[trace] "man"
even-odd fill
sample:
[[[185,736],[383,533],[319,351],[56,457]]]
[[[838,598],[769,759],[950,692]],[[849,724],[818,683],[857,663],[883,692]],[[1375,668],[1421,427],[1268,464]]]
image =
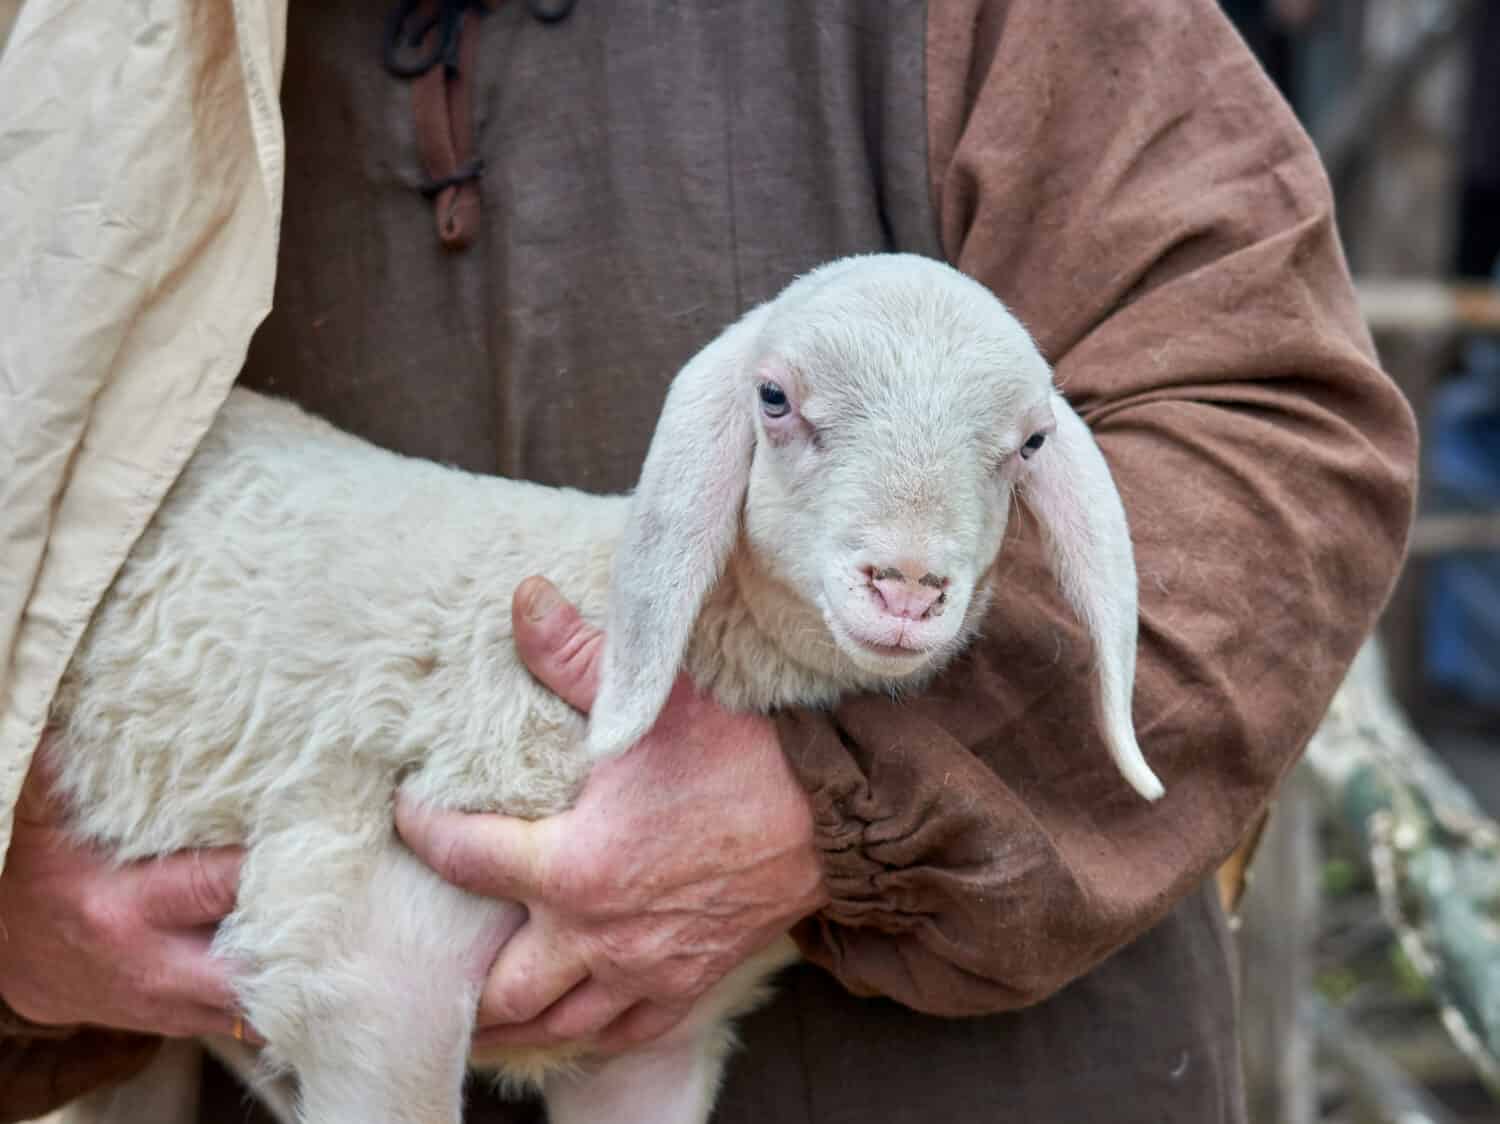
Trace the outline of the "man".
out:
[[[1411,515],[1414,427],[1360,325],[1315,154],[1213,4],[988,2],[661,5],[581,0],[556,23],[513,1],[480,18],[463,3],[400,5],[388,25],[355,0],[292,10],[278,135],[279,7],[104,16],[88,41],[28,9],[0,75],[8,196],[28,201],[0,238],[24,250],[0,278],[5,350],[6,486],[24,520],[0,544],[0,622],[10,653],[0,708],[0,766],[18,790],[57,674],[111,573],[244,362],[241,382],[290,397],[377,444],[473,468],[598,489],[630,485],[672,371],[725,323],[808,267],[848,252],[899,248],[946,258],[993,288],[1031,329],[1110,460],[1131,519],[1142,585],[1136,727],[1169,794],[1147,807],[1114,776],[1093,729],[1088,645],[1045,573],[1035,528],[1024,521],[1003,555],[986,636],[923,698],[851,700],[832,714],[731,716],[688,694],[641,746],[594,777],[574,811],[537,826],[402,807],[401,831],[446,877],[528,903],[533,918],[499,955],[480,1011],[480,1037],[538,1043],[598,1031],[614,1046],[647,1041],[766,934],[790,923],[810,964],[787,973],[772,1004],[746,1021],[716,1120],[1067,1121],[1096,1110],[1125,1121],[1242,1121],[1225,929],[1206,877],[1253,823],[1311,731],[1390,589]],[[0,971],[23,1037],[65,1022],[195,1034],[235,1025],[222,974],[187,932],[229,908],[235,856],[178,857],[104,881],[87,854],[57,848],[55,812],[18,812],[0,903],[14,950],[53,948],[58,931],[87,937],[30,975]],[[586,708],[596,639],[542,583],[518,596],[519,641],[543,681]],[[49,1059],[63,1096],[100,1079],[97,1043],[17,1037]],[[479,1102],[471,1119],[516,1119],[530,1110]],[[249,343],[263,310],[275,254],[277,308]],[[78,923],[101,893],[116,925]]]

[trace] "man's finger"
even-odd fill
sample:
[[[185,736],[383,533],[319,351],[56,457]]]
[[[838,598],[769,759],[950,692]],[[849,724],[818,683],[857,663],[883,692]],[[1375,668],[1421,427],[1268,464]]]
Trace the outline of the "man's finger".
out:
[[[595,1037],[595,1047],[600,1053],[607,1054],[625,1052],[661,1037],[678,1025],[686,1015],[687,1011],[648,1002],[642,1002],[629,1009]]]
[[[577,986],[537,1017],[525,1023],[488,1027],[477,1036],[476,1044],[482,1047],[507,1046],[547,1047],[591,1038],[613,1023],[633,1005],[634,999],[611,991],[596,980],[590,979]]]
[[[399,791],[396,804],[396,823],[399,834],[411,850],[448,883],[484,897],[523,901],[535,900],[541,890],[549,820],[527,821],[494,814],[477,814],[438,809]]]
[[[590,977],[589,969],[569,941],[560,940],[542,913],[533,913],[532,917],[502,949],[489,973],[480,1000],[476,1022],[482,1030],[494,1025],[528,1023]]]
[[[255,1047],[267,1045],[265,1038],[240,1016],[230,1014],[227,1027],[224,1023],[222,1017],[217,1020],[216,1028],[212,1033],[219,1034]]]
[[[211,954],[212,937],[205,932],[168,937],[163,943],[163,975],[158,988],[158,997],[183,1020],[172,1032],[178,1035],[224,1034],[233,1037],[237,1028],[240,1039],[254,1045],[263,1044],[263,1039],[241,1016],[231,977],[232,964]]]
[[[160,929],[181,929],[216,924],[232,911],[235,905],[243,852],[235,847],[183,852],[144,862],[137,867],[141,880],[142,910],[147,922]]]
[[[531,673],[554,693],[577,709],[587,712],[591,707],[598,689],[604,634],[584,621],[575,607],[564,599],[556,588],[544,578],[532,577],[518,585],[513,597],[513,629],[517,650]]]
[[[183,1005],[193,1004],[231,1014],[239,1007],[230,976],[231,964],[211,954],[212,938],[206,934],[185,934],[166,939],[162,947],[165,959],[162,979],[158,989],[163,996]]]
[[[218,1036],[243,1042],[251,1046],[264,1046],[266,1039],[232,1010],[191,1003],[178,1003],[153,1020],[151,1025],[132,1028],[169,1037],[203,1037]]]

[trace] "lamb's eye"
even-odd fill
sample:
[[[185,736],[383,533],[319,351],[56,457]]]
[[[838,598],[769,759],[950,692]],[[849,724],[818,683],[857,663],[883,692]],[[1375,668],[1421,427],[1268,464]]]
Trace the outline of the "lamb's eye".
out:
[[[769,417],[778,418],[786,415],[790,409],[790,404],[784,390],[774,382],[766,382],[759,385],[759,397],[764,413]]]
[[[1022,459],[1028,459],[1038,451],[1044,444],[1046,437],[1045,433],[1035,433],[1021,447],[1019,452]]]

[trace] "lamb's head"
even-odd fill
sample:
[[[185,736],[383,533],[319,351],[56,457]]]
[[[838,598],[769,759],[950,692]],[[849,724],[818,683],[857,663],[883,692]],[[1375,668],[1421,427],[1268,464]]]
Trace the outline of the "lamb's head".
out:
[[[753,310],[696,356],[675,379],[641,478],[615,565],[603,680],[590,727],[590,751],[600,757],[628,749],[653,723],[677,674],[695,618],[741,537],[759,572],[818,612],[827,636],[788,638],[788,644],[836,646],[862,687],[893,687],[929,676],[971,637],[988,600],[988,583],[1017,490],[1039,517],[1060,586],[1093,635],[1098,655],[1101,715],[1109,748],[1129,782],[1150,799],[1162,791],[1136,746],[1130,715],[1136,640],[1135,574],[1124,513],[1105,464],[1084,424],[1052,387],[1050,370],[1023,327],[987,289],[943,264],[904,254],[838,260],[795,281],[773,300]]]
[[[750,375],[755,437],[743,529],[758,564],[816,606],[834,643],[873,686],[896,685],[936,669],[970,636],[987,599],[986,577],[999,551],[1010,508],[1011,491],[1055,432],[1050,371],[1023,328],[986,289],[951,269],[926,259],[891,256],[838,262],[792,285],[769,313]]]

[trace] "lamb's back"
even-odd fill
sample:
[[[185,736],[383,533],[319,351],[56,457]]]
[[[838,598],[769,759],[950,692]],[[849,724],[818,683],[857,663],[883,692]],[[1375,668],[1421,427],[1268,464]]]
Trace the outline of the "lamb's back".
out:
[[[55,768],[84,831],[128,858],[191,846],[237,843],[310,817],[384,818],[395,786],[404,777],[420,795],[449,805],[538,815],[564,806],[585,769],[577,746],[583,720],[534,682],[515,657],[510,628],[511,591],[529,573],[545,573],[596,622],[603,617],[609,561],[625,511],[623,500],[463,473],[388,453],[340,432],[286,403],[236,390],[117,577],[73,657],[53,711]]]

